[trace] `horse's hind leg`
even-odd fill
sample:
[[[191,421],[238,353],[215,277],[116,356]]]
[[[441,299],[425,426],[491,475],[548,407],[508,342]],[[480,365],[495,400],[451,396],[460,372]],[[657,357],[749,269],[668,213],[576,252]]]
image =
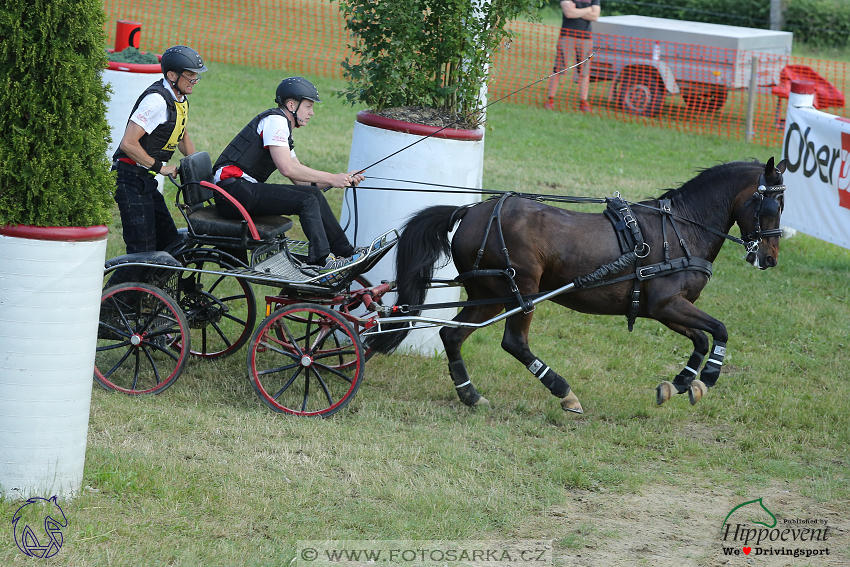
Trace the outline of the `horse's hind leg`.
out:
[[[489,406],[489,401],[478,393],[470,379],[461,354],[461,345],[475,329],[460,327],[455,328],[444,326],[439,332],[448,360],[449,371],[460,399],[466,406]],[[481,323],[497,315],[502,309],[502,304],[464,307],[453,320],[460,322]]]
[[[526,366],[526,368],[548,388],[552,394],[559,398],[561,405],[564,410],[576,413],[584,413],[581,405],[566,380],[535,356],[530,349],[528,343],[528,331],[533,316],[532,312],[527,314],[519,314],[509,317],[506,322],[505,329],[501,346],[505,350]]]

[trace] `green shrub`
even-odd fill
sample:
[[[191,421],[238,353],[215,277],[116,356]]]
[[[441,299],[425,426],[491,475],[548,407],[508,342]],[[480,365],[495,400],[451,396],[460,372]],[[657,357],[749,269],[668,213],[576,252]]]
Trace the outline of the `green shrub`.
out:
[[[469,114],[477,108],[480,88],[486,77],[485,66],[499,47],[512,33],[504,28],[508,20],[524,15],[536,18],[540,0],[494,0],[477,11],[478,2],[471,0],[415,0],[408,2],[363,0],[338,0],[351,37],[354,56],[343,61],[344,74],[349,83],[343,95],[351,104],[362,103],[376,110],[391,107],[419,105],[446,109],[450,114]],[[476,123],[477,119],[471,116],[467,122]]]
[[[795,40],[818,46],[831,47],[845,47],[850,46],[850,3],[845,0],[795,0],[788,3],[785,13],[786,29],[795,33]]]
[[[152,53],[140,52],[137,48],[130,46],[119,52],[113,52],[108,55],[108,60],[114,62],[138,64],[159,64],[159,60],[157,56]]]
[[[3,7],[0,11],[0,172],[0,224],[47,226],[90,226],[107,223],[112,202],[111,193],[114,183],[106,156],[109,129],[105,118],[107,91],[101,82],[100,73],[106,66],[103,5],[99,0],[2,0]]]

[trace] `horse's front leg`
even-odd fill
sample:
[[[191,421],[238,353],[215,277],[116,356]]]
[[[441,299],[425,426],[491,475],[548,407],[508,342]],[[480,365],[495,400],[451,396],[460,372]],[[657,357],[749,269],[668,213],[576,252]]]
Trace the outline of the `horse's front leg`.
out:
[[[576,395],[572,391],[567,381],[532,353],[528,344],[528,330],[534,313],[520,313],[507,318],[501,347],[522,363],[555,396],[559,398],[562,408],[567,411],[582,414],[583,410]]]
[[[665,322],[665,326],[678,333],[690,339],[694,345],[694,349],[682,371],[671,382],[665,381],[658,385],[656,389],[656,401],[659,406],[668,400],[674,394],[682,394],[686,392],[690,392],[709,347],[709,342],[705,332],[673,323]],[[693,399],[697,400],[704,392],[698,383],[696,384],[698,398],[688,394]]]
[[[651,316],[672,330],[691,339],[694,349],[684,369],[674,378],[673,382],[663,382],[656,388],[656,402],[660,406],[675,393],[681,394],[687,391],[692,405],[697,403],[710,387],[715,385],[719,376],[726,348],[728,333],[723,323],[701,311],[683,297],[677,297],[666,304],[663,309]],[[708,332],[713,338],[711,353],[703,368],[700,379],[696,379],[699,369],[709,350],[707,337],[703,331]]]

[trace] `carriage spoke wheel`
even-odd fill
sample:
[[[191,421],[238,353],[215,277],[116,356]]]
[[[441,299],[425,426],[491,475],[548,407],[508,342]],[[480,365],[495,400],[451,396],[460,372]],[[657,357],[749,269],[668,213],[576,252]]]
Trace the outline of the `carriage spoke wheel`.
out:
[[[177,270],[162,270],[159,275],[161,279],[158,284],[177,300],[189,323],[193,356],[210,360],[226,357],[239,350],[249,339],[255,327],[257,316],[255,297],[251,286],[246,280],[225,274],[229,270],[235,269],[233,265],[215,250],[198,248],[186,250],[174,256],[187,268],[219,272],[215,274],[184,272]]]
[[[355,396],[364,375],[365,351],[359,337],[341,314],[324,306],[311,304],[296,304],[278,309],[263,321],[255,332],[249,344],[247,359],[249,379],[261,400],[275,411],[302,416],[330,416],[346,406]]]
[[[172,385],[182,372],[188,358],[188,349],[190,344],[188,323],[176,301],[163,291],[150,285],[138,283],[126,283],[108,288],[102,295],[97,344],[95,358],[94,379],[104,388],[132,395],[160,393]]]

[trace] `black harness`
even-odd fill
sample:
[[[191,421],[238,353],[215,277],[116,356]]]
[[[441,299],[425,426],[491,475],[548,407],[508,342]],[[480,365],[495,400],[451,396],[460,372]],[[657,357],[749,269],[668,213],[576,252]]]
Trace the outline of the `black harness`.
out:
[[[511,265],[509,254],[504,238],[501,220],[501,213],[504,202],[514,193],[505,193],[498,201],[488,221],[486,230],[472,270],[459,275],[454,279],[459,282],[472,277],[481,276],[501,276],[508,280],[511,291],[525,314],[531,313],[535,308],[529,297],[523,297],[519,290],[514,278],[515,272]],[[500,245],[506,261],[507,267],[501,270],[496,269],[480,270],[478,267],[484,253],[485,247],[491,228],[495,223]],[[454,212],[449,222],[449,226],[453,226],[455,215]]]
[[[640,285],[642,281],[683,271],[700,271],[710,278],[712,274],[712,263],[703,259],[692,256],[674,220],[669,199],[659,200],[663,241],[664,261],[642,267],[641,262],[651,251],[650,246],[645,242],[639,225],[628,203],[615,193],[614,197],[607,199],[607,209],[603,212],[611,222],[617,236],[621,251],[625,255],[633,252],[635,259],[635,273],[617,280],[634,279],[629,310],[627,315],[628,329],[632,331],[640,306]],[[669,243],[667,233],[668,221],[672,227],[686,256],[671,260],[669,254]],[[593,286],[614,283],[611,279],[593,282]]]

